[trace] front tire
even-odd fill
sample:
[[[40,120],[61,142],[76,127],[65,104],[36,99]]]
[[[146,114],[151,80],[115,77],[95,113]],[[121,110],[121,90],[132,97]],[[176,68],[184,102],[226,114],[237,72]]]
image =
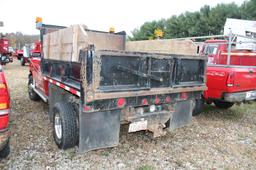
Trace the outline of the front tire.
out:
[[[235,104],[231,102],[219,101],[213,101],[216,107],[223,109],[227,109],[233,106]]]
[[[78,123],[76,115],[76,113],[72,104],[64,102],[58,102],[60,103],[56,103],[53,109],[53,135],[55,142],[60,149],[66,149],[71,148],[77,145],[78,141]]]
[[[30,100],[35,101],[36,101],[40,100],[40,96],[34,91],[33,86],[33,79],[32,75],[29,76],[28,87],[28,92]]]
[[[10,147],[9,140],[8,142],[5,146],[0,152],[0,158],[6,158],[10,153]]]

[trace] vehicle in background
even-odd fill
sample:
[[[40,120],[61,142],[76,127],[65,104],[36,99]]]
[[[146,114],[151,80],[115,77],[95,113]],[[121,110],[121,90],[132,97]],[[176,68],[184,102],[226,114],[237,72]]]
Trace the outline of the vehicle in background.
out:
[[[18,61],[19,59],[20,61],[23,56],[23,49],[19,50],[17,50],[16,54]]]
[[[14,56],[12,55],[16,52],[15,51],[13,47],[9,47],[8,50],[11,56]]]
[[[41,45],[40,41],[38,41],[29,45],[24,46],[22,51],[22,55],[19,56],[20,61],[21,65],[21,66],[25,66],[25,64],[30,62],[30,57],[40,57],[41,53]]]
[[[36,57],[34,58],[39,57],[41,56],[41,42],[39,41],[35,41],[37,42],[33,43],[32,49],[30,51],[30,57]]]
[[[5,79],[4,73],[1,64],[0,67],[0,158],[4,158],[8,156],[10,152],[9,140],[10,136],[9,125],[9,115],[11,110],[10,109],[10,98],[8,90],[7,83]]]
[[[166,131],[181,127],[191,123],[192,117],[192,111],[194,107],[194,100],[201,97],[202,92],[206,89],[205,84],[205,71],[207,58],[203,56],[176,55],[126,51],[125,48],[126,36],[124,32],[115,33],[90,30],[82,25],[75,25],[68,28],[60,26],[48,25],[42,23],[40,18],[37,19],[37,27],[40,31],[41,42],[44,44],[42,52],[45,52],[39,57],[32,57],[30,61],[30,71],[28,83],[28,89],[30,100],[42,100],[49,103],[49,117],[53,125],[53,135],[55,142],[59,148],[66,149],[74,146],[78,144],[80,153],[96,149],[116,146],[119,142],[120,123],[129,123],[129,132],[133,132],[143,130],[148,130],[153,132],[154,137],[164,135]]]
[[[250,50],[236,49],[236,45],[244,42],[239,42],[231,41],[237,39],[238,35],[229,34],[228,40],[224,39],[220,40],[218,39],[208,40],[204,43],[201,54],[208,55],[207,80],[207,85],[208,89],[204,92],[203,97],[207,104],[214,103],[217,107],[225,109],[232,107],[235,103],[239,103],[248,101],[256,99],[256,51]],[[199,100],[197,104],[199,111],[202,107],[204,101]],[[251,38],[252,42],[256,39]]]
[[[2,65],[6,65],[8,63],[13,61],[12,57],[12,53],[10,52],[9,51],[9,40],[5,38],[0,38],[0,64]]]

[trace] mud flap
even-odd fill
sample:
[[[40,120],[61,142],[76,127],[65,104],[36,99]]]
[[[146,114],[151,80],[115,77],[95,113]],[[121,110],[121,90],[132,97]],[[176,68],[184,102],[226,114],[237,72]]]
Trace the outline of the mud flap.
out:
[[[193,103],[193,101],[191,100],[187,100],[185,101],[181,101],[176,103],[174,106],[175,111],[173,113],[172,117],[170,121],[169,128],[169,130],[172,130],[177,128],[182,127],[190,123],[191,123],[192,119]]]
[[[79,151],[80,153],[85,152],[96,149],[111,147],[117,146],[119,142],[120,122],[120,114],[121,114],[119,110],[115,111],[98,112],[88,113],[80,112],[80,120],[79,125],[80,123],[79,132]]]

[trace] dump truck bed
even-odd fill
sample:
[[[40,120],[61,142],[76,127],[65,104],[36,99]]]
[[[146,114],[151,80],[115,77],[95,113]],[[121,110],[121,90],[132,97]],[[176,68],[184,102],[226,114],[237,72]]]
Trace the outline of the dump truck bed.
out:
[[[61,29],[44,35],[43,49],[44,53],[44,66],[43,71],[46,76],[50,77],[54,77],[71,85],[73,84],[75,88],[79,87],[86,95],[85,102],[91,102],[95,100],[99,100],[118,97],[120,95],[124,97],[129,96],[135,96],[152,94],[153,95],[179,91],[184,87],[188,91],[198,90],[199,91],[205,88],[204,80],[205,66],[207,58],[204,56],[181,54],[169,54],[165,51],[162,53],[147,52],[140,50],[143,52],[136,52],[139,48],[131,44],[127,46],[125,44],[125,35],[123,32],[119,33],[110,33],[91,30],[82,25],[75,25],[68,28]],[[149,42],[143,42],[143,44],[148,46],[153,43],[155,48],[160,46],[159,41]],[[64,69],[65,75],[61,75]],[[168,45],[163,48],[167,49]],[[170,45],[169,41],[166,43]]]
[[[44,59],[43,63],[44,67],[43,72],[47,77],[53,78],[67,84],[71,85],[75,88],[82,90],[86,97],[84,102],[91,102],[97,100],[122,97],[129,97],[151,95],[159,95],[167,93],[172,93],[186,91],[200,91],[205,90],[204,77],[206,58],[201,56],[176,55],[170,54],[151,53],[133,52],[106,50],[92,51],[81,51],[80,56],[82,60],[81,62],[75,62],[59,61],[48,59]],[[65,70],[65,74],[61,76],[62,70]]]

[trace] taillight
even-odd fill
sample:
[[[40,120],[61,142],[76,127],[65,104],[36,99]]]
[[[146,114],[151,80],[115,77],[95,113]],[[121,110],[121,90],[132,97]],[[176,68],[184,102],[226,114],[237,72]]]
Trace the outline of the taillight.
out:
[[[166,104],[167,103],[170,103],[171,101],[170,95],[169,97],[168,95],[165,99]]]
[[[188,93],[184,92],[183,91],[180,95],[180,99],[185,100],[189,99],[188,98]]]
[[[227,87],[233,87],[234,86],[235,74],[236,73],[233,72],[229,73],[229,74],[227,78],[227,82],[226,83]]]
[[[10,106],[9,105],[10,101],[7,87],[5,83],[0,83],[0,110],[9,109]]]
[[[92,110],[92,107],[90,106],[84,106],[84,112],[88,112]]]
[[[122,108],[124,106],[126,102],[124,98],[119,98],[117,101],[117,106],[118,108]]]
[[[145,97],[142,101],[142,105],[148,105],[148,102],[146,98]]]
[[[160,102],[160,100],[157,96],[154,101],[155,104],[159,104]]]

